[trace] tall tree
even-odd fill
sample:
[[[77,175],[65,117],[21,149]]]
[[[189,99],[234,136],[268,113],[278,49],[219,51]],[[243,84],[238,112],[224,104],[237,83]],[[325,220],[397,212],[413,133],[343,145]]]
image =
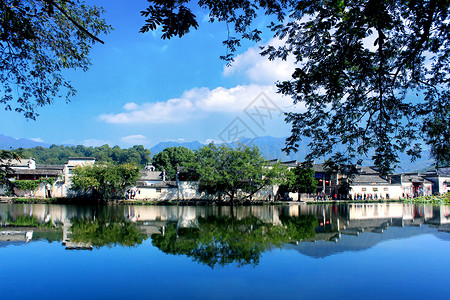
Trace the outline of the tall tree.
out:
[[[70,82],[64,78],[62,73],[64,69],[81,69],[86,71],[90,64],[88,55],[92,46],[95,42],[103,42],[95,36],[104,33],[108,33],[111,28],[101,17],[104,9],[94,6],[89,6],[80,0],[1,0],[0,5],[0,103],[5,106],[6,110],[14,110],[21,113],[28,119],[35,119],[38,114],[35,109],[52,103],[55,98],[61,97],[68,101],[76,92]]]
[[[113,199],[123,198],[127,187],[135,185],[139,177],[139,168],[131,164],[123,164],[119,165],[107,164],[99,164],[76,167],[73,171],[72,183],[71,190],[78,195],[96,197],[100,200],[106,201]]]
[[[200,190],[204,190],[211,194],[217,194],[220,199],[222,195],[229,197],[231,205],[236,198],[242,199],[250,197],[264,187],[283,180],[283,174],[281,165],[274,165],[269,167],[260,153],[258,147],[249,147],[241,146],[235,149],[225,145],[216,146],[212,143],[199,149],[196,153],[197,159],[191,166],[197,173],[199,177]]]
[[[180,37],[199,26],[195,15],[186,3],[193,2],[209,12],[210,22],[222,21],[235,26],[224,43],[230,51],[223,59],[230,62],[242,39],[260,42],[262,32],[253,22],[258,15],[266,14],[274,17],[268,28],[284,42],[280,47],[265,46],[260,53],[270,59],[294,57],[296,64],[293,68],[291,80],[276,83],[280,93],[292,97],[294,103],[302,103],[308,110],[303,113],[286,113],[286,121],[292,125],[291,135],[286,142],[285,151],[296,151],[302,136],[312,137],[310,159],[326,156],[345,166],[356,163],[363,156],[370,156],[383,174],[390,172],[397,165],[399,152],[405,152],[415,159],[420,155],[424,142],[428,144],[438,165],[450,164],[450,74],[449,70],[450,48],[450,22],[448,13],[450,2],[446,0],[340,0],[334,1],[298,0],[243,0],[195,1],[183,0],[167,1],[153,0],[141,14],[147,18],[141,31],[155,30],[161,24],[163,38]],[[335,147],[340,143],[345,147]]]
[[[177,167],[180,167],[193,162],[195,158],[195,155],[193,151],[185,147],[169,147],[158,153],[153,157],[153,164],[159,171],[165,170],[167,178],[171,180],[175,180]]]
[[[111,28],[100,16],[104,9],[94,6],[88,6],[79,0],[0,0],[0,105],[4,105],[6,110],[13,110],[22,114],[28,119],[35,119],[38,115],[37,108],[53,103],[54,98],[62,97],[67,101],[75,94],[75,90],[71,83],[62,76],[63,69],[75,69],[80,68],[86,72],[90,64],[88,56],[90,50],[95,41],[103,43],[97,36],[102,33],[108,33]],[[17,154],[2,150],[0,161],[13,156],[17,158]],[[5,165],[0,170],[0,181],[7,177],[8,169]]]
[[[290,170],[287,175],[287,180],[288,190],[294,192],[298,193],[298,201],[302,200],[301,199],[301,193],[315,193],[317,186],[317,182],[314,177],[315,173],[314,169],[298,165],[294,168]]]

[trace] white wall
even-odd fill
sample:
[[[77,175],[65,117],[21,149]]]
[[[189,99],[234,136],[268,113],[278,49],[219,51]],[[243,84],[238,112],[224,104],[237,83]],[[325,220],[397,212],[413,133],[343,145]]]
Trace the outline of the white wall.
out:
[[[362,196],[372,194],[374,197],[377,193],[378,199],[382,198],[386,199],[388,194],[390,199],[401,199],[402,197],[403,190],[401,185],[391,185],[388,184],[384,185],[364,185],[350,186],[350,192],[349,192],[353,200],[357,194],[361,194]],[[374,191],[374,188],[378,190]]]

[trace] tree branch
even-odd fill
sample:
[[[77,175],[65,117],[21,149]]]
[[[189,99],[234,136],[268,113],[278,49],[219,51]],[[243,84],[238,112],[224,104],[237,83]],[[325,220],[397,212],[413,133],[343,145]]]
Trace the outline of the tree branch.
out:
[[[102,44],[104,44],[104,42],[97,37],[90,33],[87,29],[82,26],[71,17],[68,13],[52,0],[43,0],[46,2],[55,7],[70,21],[75,25],[78,29],[86,34],[94,40],[101,43]]]

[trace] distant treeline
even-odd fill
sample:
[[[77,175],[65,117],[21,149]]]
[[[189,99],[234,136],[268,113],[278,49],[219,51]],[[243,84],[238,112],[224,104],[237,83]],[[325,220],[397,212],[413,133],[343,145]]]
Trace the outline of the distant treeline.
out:
[[[74,146],[61,146],[53,145],[48,148],[38,147],[27,149],[18,149],[13,151],[20,153],[18,154],[24,158],[34,158],[37,164],[63,164],[67,163],[69,157],[94,157],[98,161],[120,163],[130,163],[143,166],[150,162],[151,162],[150,151],[141,145],[136,145],[127,149],[122,149],[118,146],[111,147],[108,145],[104,145],[100,147],[86,147],[82,145]]]

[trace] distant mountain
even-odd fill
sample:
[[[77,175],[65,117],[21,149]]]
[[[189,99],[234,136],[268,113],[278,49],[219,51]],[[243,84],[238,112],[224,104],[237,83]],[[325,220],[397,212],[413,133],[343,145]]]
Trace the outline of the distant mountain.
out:
[[[263,157],[269,160],[278,158],[282,161],[296,160],[303,161],[308,151],[307,141],[301,141],[297,152],[292,152],[288,155],[281,150],[285,147],[285,137],[278,137],[264,136],[262,137],[258,137],[250,141],[246,140],[240,140],[235,142],[230,145],[233,147],[235,147],[240,143],[246,144],[258,147]]]
[[[37,147],[39,146],[47,148],[50,147],[51,144],[34,141],[30,139],[20,138],[18,139],[0,134],[0,149],[7,150],[21,148],[25,148],[25,149]]]
[[[151,153],[152,157],[153,156],[158,153],[169,147],[179,147],[179,146],[187,148],[192,150],[196,150],[205,145],[197,141],[193,141],[191,142],[161,142],[149,149]]]
[[[296,153],[290,153],[290,155],[286,155],[281,149],[284,147],[285,139],[284,137],[279,138],[277,137],[266,136],[262,137],[258,137],[250,141],[250,144],[248,139],[244,139],[236,141],[230,144],[231,147],[236,147],[240,144],[248,145],[253,146],[257,146],[263,156],[267,159],[273,159],[278,158],[283,161],[292,160],[303,160],[306,155],[307,151],[307,147],[299,147],[299,151]],[[150,149],[152,156],[162,151],[168,147],[176,147],[180,146],[188,148],[192,150],[196,150],[205,145],[197,141],[193,141],[191,142],[162,142],[151,148]],[[306,141],[304,144],[307,145]]]
[[[250,141],[247,139],[238,140],[230,144],[230,146],[235,147],[241,144],[258,146],[262,156],[269,160],[278,158],[282,161],[287,161],[292,160],[303,161],[309,150],[308,146],[309,140],[305,139],[299,142],[299,147],[296,153],[292,152],[288,155],[281,150],[285,145],[285,137],[278,137],[265,136],[261,137],[258,137]],[[430,158],[430,154],[428,150],[424,150],[421,158],[412,163],[411,163],[409,158],[406,154],[402,153],[399,156],[401,162],[395,172],[411,172],[429,169],[434,162],[434,160]],[[174,147],[181,146],[194,150],[196,150],[205,145],[203,144],[197,141],[191,142],[162,142],[150,149],[153,156],[168,147]],[[374,164],[370,158],[367,158],[363,160],[363,166],[369,166]]]
[[[262,137],[258,137],[250,141],[246,139],[236,141],[230,144],[230,146],[235,147],[240,143],[246,145],[253,145],[258,146],[262,155],[267,159],[280,159],[283,161],[294,160],[303,161],[308,151],[308,146],[309,140],[305,139],[299,142],[298,152],[292,152],[288,155],[281,150],[285,145],[285,137],[278,137],[264,136]],[[430,168],[433,164],[434,160],[430,158],[430,153],[428,150],[424,150],[421,158],[412,163],[406,154],[400,154],[400,160],[401,162],[395,172],[403,172],[422,171]],[[23,148],[27,149],[40,146],[41,147],[47,148],[51,146],[51,144],[44,143],[22,138],[17,139],[0,134],[0,149],[10,150],[11,149]],[[196,150],[205,145],[197,141],[192,141],[190,142],[162,142],[149,149],[151,152],[152,156],[162,151],[166,148],[171,147],[183,146],[192,150]],[[368,166],[373,164],[369,157],[363,160],[363,165]]]

